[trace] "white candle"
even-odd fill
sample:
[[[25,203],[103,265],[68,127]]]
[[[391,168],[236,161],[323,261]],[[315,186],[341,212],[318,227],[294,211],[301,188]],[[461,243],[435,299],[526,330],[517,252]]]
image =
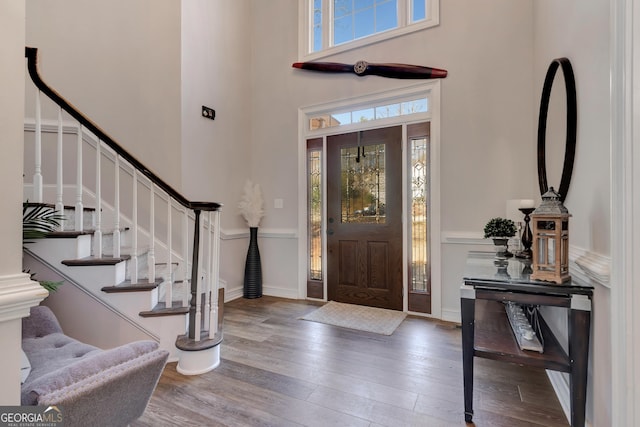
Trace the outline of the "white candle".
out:
[[[531,199],[524,199],[520,201],[520,208],[534,208],[535,206],[535,201]]]

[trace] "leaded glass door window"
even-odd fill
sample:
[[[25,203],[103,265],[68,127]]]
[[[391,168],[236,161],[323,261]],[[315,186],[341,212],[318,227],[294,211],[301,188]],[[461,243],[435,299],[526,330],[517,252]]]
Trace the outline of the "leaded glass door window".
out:
[[[372,144],[340,148],[341,170],[341,223],[385,223],[386,196],[385,175],[385,144]]]

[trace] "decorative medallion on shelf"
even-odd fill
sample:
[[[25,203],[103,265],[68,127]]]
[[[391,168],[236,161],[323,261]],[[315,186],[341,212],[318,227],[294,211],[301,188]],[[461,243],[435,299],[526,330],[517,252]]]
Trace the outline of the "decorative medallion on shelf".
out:
[[[359,76],[373,75],[390,78],[405,79],[421,79],[444,78],[447,76],[447,70],[423,66],[393,63],[381,63],[375,64],[360,60],[353,65],[349,64],[330,62],[297,62],[292,64],[292,67],[301,69],[324,72],[337,73],[354,73]]]

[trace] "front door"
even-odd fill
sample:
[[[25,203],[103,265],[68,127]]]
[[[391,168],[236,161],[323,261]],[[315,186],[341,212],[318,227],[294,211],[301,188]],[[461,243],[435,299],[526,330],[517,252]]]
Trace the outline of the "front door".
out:
[[[327,198],[328,300],[399,310],[403,310],[402,225],[402,126],[370,130],[327,137]]]

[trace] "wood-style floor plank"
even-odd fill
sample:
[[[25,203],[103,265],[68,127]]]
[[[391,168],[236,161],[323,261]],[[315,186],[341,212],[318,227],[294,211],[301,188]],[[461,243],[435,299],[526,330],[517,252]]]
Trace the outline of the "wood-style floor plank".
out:
[[[389,336],[357,331],[301,320],[300,317],[316,309],[320,303],[265,297],[257,299],[239,299],[225,304],[224,337],[221,347],[222,364],[211,372],[197,376],[184,376],[177,373],[175,363],[168,364],[145,412],[132,426],[393,426],[464,426],[461,343],[460,329],[455,324],[410,316]],[[476,426],[507,427],[542,426],[568,426],[567,421],[544,370],[475,358],[474,421]]]

